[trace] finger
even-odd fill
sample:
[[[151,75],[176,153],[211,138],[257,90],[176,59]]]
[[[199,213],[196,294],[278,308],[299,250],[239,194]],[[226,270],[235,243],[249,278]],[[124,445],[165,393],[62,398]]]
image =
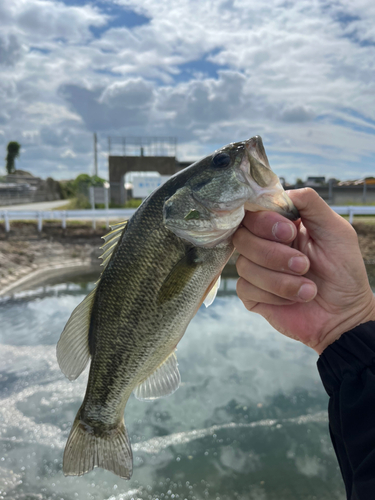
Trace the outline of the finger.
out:
[[[339,232],[355,233],[351,225],[329,207],[327,203],[320,197],[316,191],[310,188],[304,188],[302,189],[292,190],[288,191],[288,194],[301,215],[301,219],[309,234],[314,239],[321,239],[323,235],[327,241],[336,241]]]
[[[299,302],[307,302],[313,299],[317,292],[317,286],[311,281],[304,277],[278,272],[264,268],[250,261],[241,255],[237,261],[236,265],[239,276],[243,278],[251,284],[261,289],[288,300]]]
[[[295,225],[287,219],[276,212],[266,211],[259,212],[246,212],[242,225],[254,234],[261,238],[290,244],[295,239],[297,232]]]
[[[236,288],[237,294],[248,310],[252,310],[255,306],[261,303],[272,305],[290,305],[295,303],[295,301],[291,301],[280,297],[259,288],[253,285],[244,279],[240,277],[237,283]]]
[[[260,238],[256,236],[244,227],[241,227],[235,234],[233,238],[234,245],[238,252],[249,260],[267,269],[294,274],[304,274],[308,271],[310,263],[308,258],[302,253],[297,250],[285,245]]]

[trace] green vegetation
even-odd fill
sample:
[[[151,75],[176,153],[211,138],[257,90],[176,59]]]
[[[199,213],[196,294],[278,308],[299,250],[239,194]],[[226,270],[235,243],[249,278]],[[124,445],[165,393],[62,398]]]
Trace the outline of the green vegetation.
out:
[[[90,209],[91,207],[89,196],[89,187],[102,187],[106,181],[98,176],[90,176],[86,174],[79,174],[76,179],[60,182],[61,194],[62,199],[67,199],[67,205],[59,208],[60,209],[68,210],[83,209]],[[143,200],[141,199],[130,199],[123,205],[109,202],[109,208],[138,208]],[[95,204],[96,209],[103,209],[105,208],[104,204]]]
[[[84,209],[88,209],[92,208],[89,200],[88,197],[81,193],[79,193],[76,197],[67,199],[67,203],[64,206],[56,208],[56,210],[71,210]]]
[[[73,180],[71,180],[60,182],[62,193],[62,198],[67,199],[79,197],[79,195],[83,195],[84,197],[88,198],[88,188],[92,186],[95,187],[103,187],[105,180],[97,176],[90,176],[87,174],[80,174]]]
[[[125,204],[125,208],[138,208],[140,206],[143,201],[142,199],[134,199],[136,198],[128,200]]]
[[[6,169],[9,175],[15,171],[15,158],[19,157],[20,156],[20,152],[21,146],[18,142],[12,141],[8,143],[7,148],[6,165]]]
[[[61,194],[62,199],[70,200],[64,208],[68,210],[81,209],[87,209],[91,208],[89,197],[89,187],[103,187],[105,180],[97,176],[90,176],[87,174],[80,174],[73,180],[64,181],[60,182]]]
[[[56,208],[56,210],[67,210],[88,209],[92,208],[88,198],[81,194],[79,194],[75,197],[67,200],[67,204],[61,207]],[[143,200],[141,199],[131,199],[126,202],[124,206],[116,203],[109,202],[109,208],[138,208]],[[96,203],[95,206],[96,209],[105,209],[105,205],[101,203]]]

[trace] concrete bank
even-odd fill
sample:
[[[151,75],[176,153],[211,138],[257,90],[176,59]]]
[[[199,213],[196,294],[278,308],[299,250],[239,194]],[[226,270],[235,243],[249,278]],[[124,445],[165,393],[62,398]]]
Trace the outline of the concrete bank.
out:
[[[98,258],[101,253],[100,247],[103,243],[102,237],[107,231],[105,227],[99,227],[94,230],[88,225],[76,224],[63,230],[57,225],[52,223],[45,225],[42,234],[37,233],[35,225],[24,223],[16,223],[8,236],[0,227],[0,297],[37,286],[50,279],[63,276],[67,278],[88,273],[100,273],[100,262]],[[366,264],[375,264],[375,224],[357,223],[353,225],[357,232],[362,255]],[[222,273],[226,277],[236,277],[235,261],[237,257],[235,253]]]

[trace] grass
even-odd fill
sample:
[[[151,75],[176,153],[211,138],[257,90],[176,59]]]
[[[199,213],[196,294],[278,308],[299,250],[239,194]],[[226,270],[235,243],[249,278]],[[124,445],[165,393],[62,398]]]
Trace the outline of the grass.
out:
[[[361,215],[357,216],[354,216],[353,219],[353,223],[362,223],[366,224],[373,225],[375,224],[375,216],[373,215]],[[347,215],[343,216],[346,220],[349,220],[349,216]]]
[[[66,200],[67,204],[53,210],[71,210],[88,209],[92,209],[91,205],[86,197],[82,196],[73,198]],[[109,208],[138,208],[143,200],[141,199],[131,199],[126,202],[126,204],[124,205],[113,203],[109,203]],[[95,209],[105,209],[105,204],[95,204]]]
[[[348,201],[344,203],[332,203],[332,206],[375,206],[375,202],[369,202],[365,203],[352,201]]]

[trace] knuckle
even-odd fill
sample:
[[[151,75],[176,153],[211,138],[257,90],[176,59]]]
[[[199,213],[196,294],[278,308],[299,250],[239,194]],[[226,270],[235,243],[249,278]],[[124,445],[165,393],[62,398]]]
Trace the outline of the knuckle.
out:
[[[255,212],[256,217],[254,217],[254,233],[257,235],[261,235],[264,233],[264,229],[267,225],[267,222],[270,218],[272,222],[273,217],[272,219],[273,214],[271,212],[265,211]]]
[[[243,303],[247,310],[251,311],[253,308],[255,304],[253,298],[249,292],[249,286],[247,282],[243,278],[239,278],[236,285],[236,291],[239,298]]]
[[[241,227],[234,233],[233,240],[232,240],[234,245],[236,249],[242,248],[240,249],[246,248],[247,244],[247,240],[248,232],[245,228]]]
[[[304,196],[308,198],[310,200],[314,200],[320,197],[316,191],[310,187],[306,187],[301,190],[304,192]]]
[[[247,287],[246,284],[246,280],[245,280],[241,277],[237,280],[236,287],[236,292],[239,298],[244,301],[245,299],[246,301],[245,295],[245,291]]]
[[[348,233],[350,236],[354,241],[358,241],[358,234],[355,229],[350,223],[349,221],[345,221],[347,222],[347,227]]]
[[[278,255],[274,245],[272,244],[265,244],[263,250],[262,255],[262,259],[264,262],[264,266],[268,268],[274,269],[278,267]]]
[[[237,260],[236,265],[237,271],[240,276],[243,276],[248,268],[248,260],[244,257],[241,255],[240,255]]]
[[[342,217],[341,216],[341,220],[343,231],[343,233],[342,233],[345,238],[350,240],[354,243],[358,243],[358,233],[350,222]]]
[[[243,300],[245,301],[242,301],[245,307],[248,311],[252,311],[254,307],[254,301],[247,300]]]
[[[295,280],[291,280],[288,276],[285,275],[280,278],[279,277],[275,285],[278,291],[278,295],[285,298],[289,298],[296,297],[299,289],[299,287]]]

